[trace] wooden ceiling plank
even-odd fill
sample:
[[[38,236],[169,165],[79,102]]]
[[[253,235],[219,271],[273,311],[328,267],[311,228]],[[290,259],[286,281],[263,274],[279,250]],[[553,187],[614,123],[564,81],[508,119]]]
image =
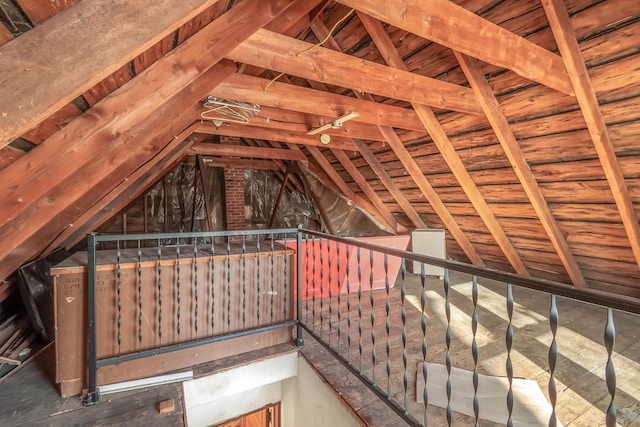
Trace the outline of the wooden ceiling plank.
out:
[[[201,92],[195,95],[200,98],[214,88],[215,84],[208,85],[202,82],[202,75],[209,73],[213,66],[215,71],[210,73],[213,82],[218,82],[235,70],[235,66],[228,61],[215,65],[228,50],[273,19],[274,15],[284,10],[293,0],[273,1],[279,7],[265,8],[262,0],[252,0],[233,8],[217,21],[206,27],[131,81],[92,108],[93,114],[84,114],[29,153],[24,158],[4,170],[0,182],[0,228],[42,197],[47,189],[66,178],[75,170],[91,162],[105,151],[99,144],[89,142],[111,139],[110,148],[133,141],[135,133],[131,131],[140,121],[153,116],[155,110],[163,107],[195,81],[199,81],[198,87]],[[60,164],[73,164],[72,168],[62,168]],[[229,30],[234,32],[234,38],[227,37]],[[39,174],[30,174],[37,169]]]
[[[385,219],[394,231],[398,232],[398,224],[396,219],[375,191],[371,187],[367,181],[343,150],[331,150],[333,154],[343,166],[346,172],[351,176],[362,191],[368,198],[371,203],[375,206],[378,211]]]
[[[379,20],[455,50],[497,66],[511,70],[524,77],[542,84],[568,95],[573,95],[574,91],[561,58],[557,55],[511,32],[448,0],[390,0],[383,2],[376,0],[338,0],[338,2],[354,8]]]
[[[542,0],[543,6],[560,52],[563,58],[581,110],[598,156],[610,187],[629,239],[630,245],[637,263],[640,267],[640,222],[630,194],[610,136],[594,89],[592,85],[567,11],[563,2],[559,0]]]
[[[25,13],[31,22],[36,25],[39,25],[64,10],[78,2],[78,0],[52,1],[47,1],[43,2],[22,0],[17,0],[21,10]]]
[[[307,149],[314,159],[336,185],[342,195],[346,198],[353,201],[355,205],[372,217],[376,219],[380,224],[384,225],[387,229],[396,231],[394,225],[385,219],[385,218],[372,204],[355,193],[349,186],[340,176],[330,163],[317,147],[308,146]]]
[[[286,143],[290,143],[311,146],[324,146],[318,137],[310,136],[305,133],[294,132],[255,126],[249,126],[237,124],[224,124],[218,128],[209,122],[202,122],[196,131],[203,134],[218,135],[235,136],[243,138],[250,138],[271,140]],[[333,137],[331,143],[333,148],[347,150],[355,150],[354,146],[352,142],[346,138],[340,137]]]
[[[558,224],[550,210],[546,200],[529,165],[489,84],[475,60],[461,53],[455,52],[456,57],[472,87],[476,91],[478,98],[497,137],[527,196],[572,282],[577,287],[585,287],[585,280],[578,264]]]
[[[239,157],[265,159],[274,159],[294,161],[305,161],[306,157],[302,152],[288,149],[264,148],[253,147],[238,145],[230,145],[201,142],[193,145],[191,148],[191,154],[219,156]]]
[[[425,105],[412,103],[412,107],[431,136],[434,143],[460,185],[489,230],[509,262],[518,274],[528,276],[529,274],[525,265],[506,233],[486,202],[445,132],[431,109]],[[382,25],[379,21],[364,14],[357,13],[362,22],[382,56],[390,66],[402,70],[408,70]]]
[[[325,83],[372,93],[392,98],[418,102],[440,108],[476,115],[481,114],[481,110],[470,89],[465,87],[404,71],[400,71],[374,62],[367,61],[321,47],[313,48],[305,54],[299,53],[311,48],[311,44],[262,29],[259,30],[227,55],[229,59]]]
[[[12,83],[0,85],[0,147],[4,146],[98,83],[203,10],[216,0],[187,0],[177,3],[172,0],[143,0],[132,2],[125,0],[116,0],[107,3],[95,0],[85,0],[31,30],[15,40],[0,47],[0,81]],[[50,58],[63,58],[64,72],[60,72],[60,67],[52,67]],[[145,16],[145,25],[140,25],[140,16]]]
[[[360,114],[351,121],[372,124],[381,124],[398,128],[420,131],[425,130],[412,110],[358,99],[346,96],[315,90],[277,81],[272,83],[267,92],[263,91],[270,82],[269,80],[240,74],[235,74],[213,91],[212,95],[228,99],[259,104],[265,106],[318,115],[328,117],[336,117],[349,112],[354,111]]]
[[[417,186],[429,202],[448,230],[472,263],[483,268],[485,264],[475,249],[424,175],[415,161],[405,147],[393,128],[385,126],[378,126],[385,139],[389,144],[399,160],[410,175]],[[387,187],[401,207],[405,205],[404,211],[414,213],[417,218],[409,217],[417,228],[427,228],[424,222],[399,189],[393,191]],[[375,156],[364,142],[353,141],[358,145],[360,152],[376,173],[380,172],[387,175]],[[315,20],[311,30],[317,31],[316,36],[322,39],[329,34],[329,30],[319,20]],[[372,95],[355,91],[357,98],[373,101]],[[333,49],[341,50],[339,45],[329,35],[327,40]]]
[[[14,38],[12,34],[1,21],[0,23],[0,46],[4,45],[6,43]]]

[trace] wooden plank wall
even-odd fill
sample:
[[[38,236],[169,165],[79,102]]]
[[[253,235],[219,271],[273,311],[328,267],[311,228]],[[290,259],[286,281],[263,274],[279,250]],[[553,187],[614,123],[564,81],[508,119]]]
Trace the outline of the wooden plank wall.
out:
[[[575,99],[506,71],[481,63],[486,76],[501,105],[524,154],[564,235],[584,274],[589,286],[640,297],[640,271],[635,261],[610,189],[588,133],[582,115]],[[640,142],[637,137],[640,130],[640,51],[640,5],[636,2],[598,2],[590,0],[571,0],[565,2],[606,121],[636,209],[640,213]],[[470,174],[525,262],[532,275],[569,283],[568,277],[486,118],[439,110],[438,117]],[[489,266],[510,271],[509,264],[426,132],[398,130],[398,134],[450,211]],[[501,2],[455,1],[463,6],[478,11],[481,16],[556,53],[557,49],[543,9],[537,0],[506,0]],[[465,77],[450,50],[389,26],[386,30],[411,71],[458,84],[467,84]],[[379,142],[368,142],[371,148],[430,227],[443,227],[442,223],[388,146]],[[353,19],[333,37],[352,54],[368,60],[381,61],[380,55],[358,19]],[[346,153],[404,226],[412,225],[362,157],[356,151]],[[325,11],[324,22],[331,26],[349,9],[337,6]],[[349,175],[329,150],[322,150],[343,179],[356,187]],[[453,239],[448,234],[447,253],[455,259],[465,260],[465,256]],[[347,93],[346,89],[332,88],[337,93]],[[402,102],[388,102],[405,107]],[[315,42],[310,35],[306,41]]]

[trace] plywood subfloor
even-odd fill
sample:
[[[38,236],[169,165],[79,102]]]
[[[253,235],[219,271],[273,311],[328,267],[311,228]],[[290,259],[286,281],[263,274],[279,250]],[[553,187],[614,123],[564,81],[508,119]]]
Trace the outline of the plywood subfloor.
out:
[[[303,312],[309,324],[316,324],[316,333],[328,341],[331,322],[331,347],[347,358],[371,379],[375,373],[375,382],[383,392],[388,391],[402,406],[406,396],[408,411],[418,420],[423,421],[424,407],[416,402],[416,367],[423,358],[422,351],[421,301],[422,284],[418,276],[408,275],[406,280],[405,321],[403,326],[400,281],[389,292],[389,315],[386,314],[386,295],[385,290],[363,291],[360,302],[363,314],[358,317],[358,298],[356,293],[347,295],[333,296],[330,305],[328,299],[303,302]],[[558,298],[559,324],[557,336],[558,357],[554,376],[558,392],[556,411],[563,425],[602,425],[610,398],[603,378],[607,356],[603,343],[606,312],[603,308]],[[514,339],[511,354],[515,377],[534,379],[548,399],[549,370],[548,355],[552,336],[549,325],[550,296],[538,292],[514,287],[515,304],[513,317]],[[615,311],[616,340],[613,359],[617,376],[616,402],[619,425],[640,425],[640,317]],[[479,352],[478,369],[481,374],[506,377],[506,353],[505,338],[508,321],[506,306],[506,285],[480,278],[478,313],[479,322],[476,337]],[[309,338],[303,352],[332,386],[350,402],[356,412],[372,426],[404,425],[402,421],[382,409],[385,405],[366,391],[337,360],[323,350]],[[473,312],[470,276],[453,272],[449,294],[451,326],[451,344],[448,351],[454,367],[473,370],[471,317]],[[445,337],[447,325],[443,281],[429,277],[425,287],[427,361],[444,365],[447,352]],[[447,425],[444,409],[428,405],[427,410],[429,425]],[[473,424],[473,418],[453,413],[453,425]],[[372,360],[372,321],[375,329],[375,369]],[[406,346],[401,342],[403,328],[407,336]],[[406,371],[402,361],[403,349],[407,357]],[[386,366],[389,358],[391,375],[387,377]],[[402,380],[405,374],[407,381],[406,395]],[[389,339],[386,330],[387,318],[390,323]],[[390,349],[388,358],[386,348],[388,339]],[[484,421],[481,425],[495,425]],[[347,341],[350,332],[351,346]]]

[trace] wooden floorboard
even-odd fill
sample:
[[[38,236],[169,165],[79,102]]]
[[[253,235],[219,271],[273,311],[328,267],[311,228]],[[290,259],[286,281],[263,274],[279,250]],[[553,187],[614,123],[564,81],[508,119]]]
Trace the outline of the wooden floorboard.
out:
[[[407,379],[406,398],[408,411],[419,421],[423,420],[424,406],[416,403],[416,368],[423,359],[422,351],[421,298],[422,285],[418,276],[408,274],[405,283],[406,297],[404,301],[405,320],[403,328],[400,280],[389,291],[388,315],[386,290],[364,291],[359,302],[357,293],[337,295],[329,299],[304,300],[303,315],[327,344],[331,336],[331,347],[358,368],[362,365],[363,374],[375,383],[385,394],[388,389],[395,400],[404,406],[405,394],[403,378]],[[606,309],[558,297],[559,323],[557,336],[558,356],[555,373],[558,399],[556,409],[564,425],[601,425],[610,399],[604,378],[607,355],[603,343]],[[449,293],[451,342],[448,350],[445,341],[447,326],[443,281],[429,276],[425,285],[426,307],[425,311],[427,352],[426,361],[445,365],[447,350],[455,368],[473,370],[471,317],[473,312],[470,276],[452,272]],[[512,319],[514,338],[511,354],[515,377],[535,380],[548,400],[549,367],[548,356],[552,336],[549,324],[550,296],[539,292],[514,287],[514,313]],[[640,317],[615,311],[616,337],[613,360],[616,367],[617,385],[615,401],[620,425],[637,425],[640,418],[640,343]],[[479,323],[476,336],[479,353],[478,369],[480,374],[506,377],[506,354],[505,337],[508,321],[506,306],[506,285],[480,278],[478,313]],[[327,357],[317,362],[317,368],[338,391],[353,399],[354,409],[367,421],[375,416],[362,416],[379,410],[380,402],[364,400],[345,377],[345,370],[340,364],[332,363]],[[427,406],[429,425],[447,425],[444,409]],[[473,423],[473,418],[453,413],[453,424]],[[318,345],[311,343],[303,351],[309,356],[318,350]],[[348,385],[345,393],[339,386],[344,383]],[[375,347],[376,364],[372,359],[372,351]],[[402,342],[403,329],[406,334],[406,344]],[[403,351],[407,359],[406,369],[403,363]],[[391,376],[386,375],[388,362]],[[384,421],[371,425],[386,425]],[[387,337],[387,319],[389,323],[389,333]],[[359,304],[363,315],[358,315]],[[347,310],[348,299],[352,309]],[[494,425],[484,421],[481,425]]]

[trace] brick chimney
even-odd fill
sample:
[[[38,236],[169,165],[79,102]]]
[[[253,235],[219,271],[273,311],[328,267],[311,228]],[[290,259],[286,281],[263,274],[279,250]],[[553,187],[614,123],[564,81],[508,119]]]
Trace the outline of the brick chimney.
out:
[[[226,230],[242,230],[247,228],[245,216],[244,181],[244,170],[236,168],[224,168],[224,174],[226,221]],[[237,137],[225,136],[221,136],[220,139],[221,144],[232,145],[240,145],[240,139]]]

